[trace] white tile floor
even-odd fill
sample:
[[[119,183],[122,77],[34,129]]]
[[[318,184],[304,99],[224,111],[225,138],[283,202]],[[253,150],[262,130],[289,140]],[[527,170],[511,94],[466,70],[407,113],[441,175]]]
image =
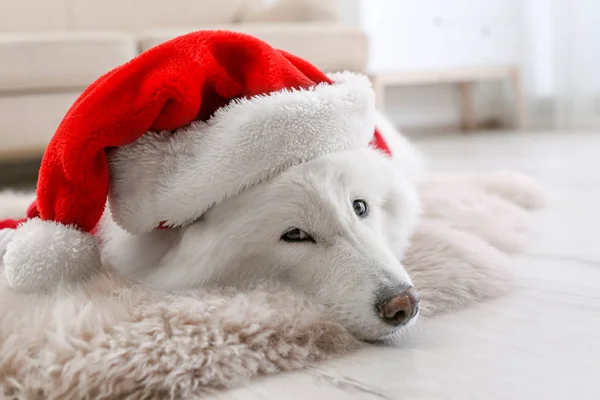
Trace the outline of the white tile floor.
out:
[[[418,145],[430,158],[432,168],[438,170],[462,170],[508,168],[525,172],[539,179],[552,193],[552,203],[540,221],[540,239],[527,255],[514,261],[521,277],[519,290],[511,296],[426,321],[419,331],[398,348],[370,347],[349,356],[319,365],[317,371],[303,371],[264,378],[240,389],[216,396],[223,399],[428,399],[574,399],[583,400],[600,398],[600,133],[562,133],[541,134],[505,133],[488,133],[469,136],[448,136],[417,141]]]

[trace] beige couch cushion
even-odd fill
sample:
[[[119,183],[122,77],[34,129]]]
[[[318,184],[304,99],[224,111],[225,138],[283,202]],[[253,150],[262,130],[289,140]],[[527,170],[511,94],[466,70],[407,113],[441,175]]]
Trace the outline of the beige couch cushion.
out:
[[[245,24],[212,26],[189,28],[159,29],[141,33],[139,39],[142,50],[146,50],[177,36],[199,29],[228,29],[248,33],[265,41],[277,48],[285,50],[307,60],[326,72],[345,70],[364,72],[366,66],[368,54],[368,45],[366,35],[358,29],[329,23],[311,23],[291,24]]]
[[[249,23],[296,22],[333,22],[339,20],[339,0],[279,0],[272,2],[258,2],[251,7],[249,6],[246,12],[242,14],[240,22]]]
[[[73,30],[89,30],[108,29],[134,32],[143,29],[204,24],[212,23],[216,24],[236,22],[244,12],[245,8],[260,0],[167,0],[163,1],[151,0],[68,0],[70,4]]]
[[[81,88],[88,85],[105,72],[127,61],[136,55],[137,48],[134,38],[128,35],[107,32],[105,33],[60,33],[0,34],[0,92],[5,91]]]
[[[68,26],[68,12],[67,4],[69,0],[0,0],[0,32],[17,32],[38,31],[65,30]]]
[[[22,156],[41,155],[67,111],[83,89],[75,91],[68,91],[41,93],[32,93],[28,95],[10,96],[0,96],[0,161],[9,158],[18,158]]]

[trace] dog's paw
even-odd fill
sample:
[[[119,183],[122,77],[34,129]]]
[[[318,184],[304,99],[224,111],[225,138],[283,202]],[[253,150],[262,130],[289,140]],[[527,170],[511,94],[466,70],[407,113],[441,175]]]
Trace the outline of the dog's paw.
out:
[[[440,221],[450,227],[476,236],[502,251],[509,253],[521,252],[530,243],[533,223],[532,214],[521,206],[486,188],[476,182],[477,176],[473,175],[444,180],[436,178],[420,185],[420,192],[423,209],[422,217],[432,220]]]
[[[523,174],[516,172],[504,170],[498,170],[492,172],[479,174],[476,180],[488,193],[494,194],[523,208],[530,211],[534,211],[544,208],[547,203],[548,195],[545,189],[537,182],[533,179]]]
[[[442,221],[423,219],[419,225],[412,238],[404,260],[405,266],[421,296],[422,313],[425,317],[466,306],[477,302],[502,296],[513,290],[515,281],[506,255],[479,237],[467,232],[452,228]]]

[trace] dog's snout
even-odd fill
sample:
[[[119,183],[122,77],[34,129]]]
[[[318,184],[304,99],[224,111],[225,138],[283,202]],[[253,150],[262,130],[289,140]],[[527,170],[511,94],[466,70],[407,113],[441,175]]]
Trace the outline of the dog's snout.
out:
[[[397,326],[407,323],[409,321],[417,315],[419,310],[419,296],[417,291],[412,287],[411,287],[385,300],[378,305],[379,317],[385,322]]]

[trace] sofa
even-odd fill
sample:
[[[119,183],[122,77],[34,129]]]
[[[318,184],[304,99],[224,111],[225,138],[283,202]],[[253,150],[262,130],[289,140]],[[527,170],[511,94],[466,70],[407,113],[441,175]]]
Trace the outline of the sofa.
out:
[[[199,29],[227,29],[249,33],[308,60],[327,72],[342,70],[363,72],[367,62],[367,40],[365,34],[353,27],[344,26],[339,20],[336,0],[177,0],[164,1],[148,0],[0,0],[0,113],[0,162],[35,158],[40,156],[68,108],[83,90],[103,73],[131,59],[141,52],[176,36]]]

